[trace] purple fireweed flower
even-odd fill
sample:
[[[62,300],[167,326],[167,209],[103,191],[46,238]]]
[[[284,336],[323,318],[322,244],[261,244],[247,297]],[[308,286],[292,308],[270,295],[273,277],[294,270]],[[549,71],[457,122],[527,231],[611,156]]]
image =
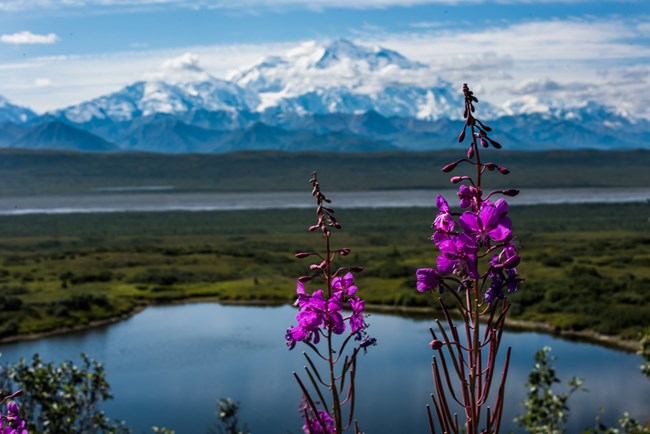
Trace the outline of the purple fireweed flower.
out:
[[[11,424],[7,426],[5,426],[5,422],[0,422],[0,434],[28,434],[28,432],[25,427],[26,423],[25,421],[21,421],[20,423],[14,426]]]
[[[15,402],[11,401],[7,403],[7,415],[3,417],[6,421],[11,422],[15,422],[20,421],[20,413],[19,415],[20,410],[18,405]]]
[[[285,334],[286,343],[289,349],[293,349],[298,341],[310,342],[313,338],[314,343],[318,343],[320,338],[318,331],[320,326],[325,321],[326,302],[324,299],[324,291],[320,289],[315,291],[310,295],[306,293],[303,283],[298,281],[296,290],[298,298],[295,304],[299,306],[300,310],[296,317],[298,325],[289,328]]]
[[[503,199],[499,199],[495,204],[488,200],[484,201],[478,214],[467,212],[463,213],[459,219],[459,223],[465,232],[478,235],[480,240],[484,243],[488,243],[490,239],[499,242],[508,241],[512,236],[511,228],[512,223],[509,217],[505,216],[508,210],[508,204]]]
[[[298,296],[298,297],[294,303],[294,306],[298,306],[302,308],[308,301],[310,296],[306,293],[304,285],[299,279],[297,282],[296,292]]]
[[[0,434],[28,434],[28,432],[25,428],[26,422],[20,418],[20,409],[18,405],[12,401],[7,402],[7,415],[0,414]]]
[[[365,301],[358,297],[349,300],[352,313],[349,320],[351,329],[351,333],[357,333],[363,331],[365,327],[363,312],[365,305]]]
[[[352,273],[348,272],[342,277],[335,277],[332,281],[332,287],[335,291],[339,291],[344,292],[346,296],[350,297],[356,294],[357,288],[354,284],[354,277]]]
[[[324,291],[321,289],[314,291],[305,303],[303,308],[307,308],[316,311],[325,311],[326,302],[324,298]]]
[[[439,212],[436,217],[434,221],[434,226],[437,231],[445,232],[449,232],[453,231],[455,224],[452,216],[450,213],[450,209],[448,204],[446,200],[439,194],[438,194],[436,202]]]
[[[342,315],[342,292],[336,292],[327,302],[326,307],[326,311],[323,318],[323,325],[327,328],[331,328],[335,334],[340,334],[344,332],[346,327]]]
[[[437,268],[440,273],[445,274],[450,274],[467,275],[473,278],[479,278],[479,273],[477,268],[476,259],[477,246],[476,239],[464,233],[457,236],[454,236],[442,241],[438,246],[441,252],[437,259]]]
[[[498,298],[500,299],[503,298],[503,294],[502,290],[504,283],[503,275],[501,269],[493,269],[487,274],[491,279],[491,285],[486,291],[484,295],[484,300],[489,303],[493,303],[491,302]]]
[[[499,254],[494,255],[490,261],[490,265],[495,268],[504,268],[508,269],[516,267],[520,263],[520,258],[516,250],[516,247],[511,243],[507,243]]]
[[[351,272],[342,277],[337,277],[332,280],[332,296],[326,300],[324,290],[319,289],[308,295],[303,283],[298,281],[296,287],[297,299],[293,306],[298,306],[300,310],[296,316],[297,325],[289,328],[285,334],[286,344],[291,351],[298,342],[312,342],[316,345],[320,340],[321,333],[330,330],[335,334],[342,334],[347,328],[346,321],[350,321],[351,334],[361,334],[365,328],[363,317],[364,302],[358,298],[349,300],[353,313],[350,317],[344,318],[342,313],[344,303],[357,292],[357,288],[354,284],[354,277]]]
[[[422,292],[433,291],[439,286],[441,280],[439,275],[437,271],[433,269],[429,268],[421,268],[416,271],[417,283],[416,287],[417,287],[418,292]]]
[[[490,286],[486,291],[484,295],[484,299],[487,303],[491,303],[496,299],[501,299],[503,298],[503,294],[500,287]]]
[[[518,289],[519,285],[523,280],[519,277],[515,268],[510,268],[506,270],[506,288],[509,293],[516,292]]]
[[[487,273],[491,280],[491,284],[484,294],[484,300],[489,303],[490,303],[497,298],[501,299],[504,296],[503,291],[504,288],[510,293],[517,291],[522,279],[518,276],[516,268],[513,267],[507,268],[500,262],[500,255],[496,255],[491,259],[490,264],[493,268]]]
[[[364,354],[368,353],[367,352],[367,348],[371,346],[376,346],[377,342],[376,338],[368,337],[367,337],[361,341],[358,348],[362,348],[364,350]],[[361,335],[357,335],[358,338]]]
[[[520,258],[516,250],[515,246],[510,243],[504,247],[502,254],[504,259],[503,264],[504,268],[509,269],[513,269],[520,263]]]
[[[335,426],[334,421],[327,411],[322,410],[318,410],[318,414],[320,418],[324,423],[325,427],[321,424],[317,416],[311,415],[307,416],[304,423],[303,428],[303,432],[306,434],[331,434],[335,433]]]
[[[476,210],[479,196],[479,190],[473,186],[461,185],[457,194],[459,198],[459,206],[462,208],[467,208],[471,207]]]

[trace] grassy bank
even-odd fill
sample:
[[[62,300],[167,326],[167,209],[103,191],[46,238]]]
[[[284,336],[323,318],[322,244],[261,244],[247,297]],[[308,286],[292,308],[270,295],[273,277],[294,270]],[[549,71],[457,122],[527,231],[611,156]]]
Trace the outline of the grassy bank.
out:
[[[147,304],[201,298],[247,302],[290,302],[295,294],[295,278],[304,273],[310,263],[293,258],[295,250],[321,249],[320,238],[304,229],[313,222],[313,210],[274,210],[264,211],[142,213],[0,216],[0,334],[5,337],[73,327],[114,318]],[[511,212],[522,251],[521,273],[527,278],[522,290],[510,297],[512,318],[546,324],[553,329],[605,334],[633,338],[644,327],[650,326],[650,209],[647,204],[514,207]],[[436,249],[428,239],[434,211],[425,209],[382,209],[374,210],[341,210],[337,213],[345,228],[335,236],[335,244],[354,249],[345,264],[366,267],[358,279],[363,296],[369,303],[396,308],[433,306],[436,298],[415,292],[415,268],[434,265]]]

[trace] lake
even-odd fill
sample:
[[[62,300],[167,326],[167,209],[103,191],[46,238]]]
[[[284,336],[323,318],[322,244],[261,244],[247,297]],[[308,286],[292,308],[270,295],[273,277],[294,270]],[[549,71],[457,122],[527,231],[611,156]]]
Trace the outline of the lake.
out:
[[[154,186],[144,190],[140,187],[107,187],[91,194],[72,196],[15,197],[5,198],[0,202],[0,215],[45,214],[107,212],[146,211],[213,211],[282,208],[284,209],[313,207],[313,199],[308,191],[300,192],[201,193],[173,192],[173,186]],[[558,189],[526,189],[517,197],[507,199],[511,205],[557,204],[568,203],[612,203],[645,202],[650,199],[650,188],[641,187],[637,188],[580,188]],[[423,190],[383,190],[362,192],[327,192],[336,208],[376,208],[431,207],[435,205],[435,197],[439,191]],[[439,190],[451,203],[457,203],[456,189]]]
[[[215,405],[219,397],[230,397],[242,404],[240,417],[255,434],[281,434],[301,432],[301,422],[296,411],[301,394],[290,372],[302,370],[304,346],[289,352],[284,344],[284,332],[294,321],[296,312],[291,306],[271,307],[223,306],[215,302],[151,307],[122,322],[83,332],[0,346],[4,363],[38,352],[47,360],[79,359],[80,351],[104,362],[115,399],[104,406],[109,417],[125,420],[137,433],[149,432],[152,425],[166,426],[181,434],[203,434],[214,420]],[[600,408],[604,406],[604,421],[612,424],[626,410],[634,417],[649,419],[650,381],[639,373],[640,357],[591,344],[571,342],[540,333],[509,333],[505,334],[503,346],[513,346],[512,364],[509,372],[504,420],[506,427],[518,431],[511,419],[523,410],[520,404],[526,393],[524,385],[533,363],[533,353],[544,346],[552,347],[560,378],[565,381],[574,375],[585,378],[588,392],[578,392],[570,401],[571,413],[568,433],[579,432],[582,427],[591,426]],[[431,322],[384,314],[371,314],[369,333],[378,339],[378,344],[359,359],[357,415],[362,429],[369,434],[428,432],[424,408],[433,389],[428,328]]]

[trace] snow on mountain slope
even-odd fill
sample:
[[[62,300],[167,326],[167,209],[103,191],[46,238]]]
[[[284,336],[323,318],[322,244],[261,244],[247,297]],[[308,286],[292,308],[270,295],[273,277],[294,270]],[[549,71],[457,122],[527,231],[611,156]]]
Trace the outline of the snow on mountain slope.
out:
[[[229,76],[231,80],[241,86],[259,93],[261,102],[256,110],[292,110],[299,114],[347,113],[361,113],[373,110],[385,116],[398,116],[432,120],[444,117],[459,118],[462,114],[462,94],[448,83],[432,74],[428,66],[408,59],[394,51],[379,47],[369,48],[357,45],[347,40],[335,40],[323,42],[308,41],[282,56],[268,57],[249,68],[236,71]],[[489,109],[485,103],[484,111]]]
[[[11,103],[7,99],[0,95],[0,122],[10,122],[18,124],[27,122],[36,117],[36,114],[29,109],[24,107],[18,106]]]
[[[118,91],[62,110],[56,113],[74,123],[84,123],[96,119],[106,119],[119,122],[131,120],[139,116],[148,116],[162,113],[167,114],[185,114],[199,110],[216,111],[249,111],[259,104],[259,98],[256,93],[240,87],[235,83],[217,78],[204,71],[189,53],[164,63],[162,73],[152,75],[151,80],[137,82]]]

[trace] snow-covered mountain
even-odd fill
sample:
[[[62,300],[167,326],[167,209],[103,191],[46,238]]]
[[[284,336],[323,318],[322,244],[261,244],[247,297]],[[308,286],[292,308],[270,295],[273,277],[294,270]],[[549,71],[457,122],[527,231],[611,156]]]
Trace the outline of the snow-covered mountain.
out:
[[[335,40],[323,42],[307,42],[281,56],[267,57],[251,67],[241,69],[230,74],[230,80],[259,94],[261,102],[256,111],[291,111],[300,115],[309,114],[340,113],[357,114],[373,110],[385,116],[396,116],[432,120],[443,117],[460,118],[462,114],[462,95],[450,83],[431,75],[427,65],[406,58],[397,52],[379,47],[369,48],[357,45],[347,40]]]
[[[7,99],[0,95],[0,122],[10,122],[18,124],[28,122],[36,117],[36,114],[28,108],[15,105],[9,102]]]
[[[444,118],[460,118],[462,114],[462,95],[455,86],[431,75],[427,65],[410,60],[396,52],[378,47],[370,48],[359,46],[345,39],[323,42],[307,42],[281,56],[271,56],[250,67],[231,73],[229,80],[222,80],[210,75],[186,54],[174,63],[173,74],[154,75],[153,80],[137,82],[116,92],[52,113],[54,117],[80,124],[103,119],[119,122],[160,114],[183,116],[198,111],[228,111],[232,113],[253,112],[301,116],[313,114],[339,113],[356,114],[373,111],[385,116],[395,116],[429,120]],[[484,113],[496,113],[495,109],[486,103],[481,107]],[[426,77],[427,86],[422,87],[422,77]]]
[[[53,113],[54,117],[62,117],[71,122],[80,124],[88,122],[94,119],[104,119],[116,122],[130,121],[138,117],[144,117],[159,114],[181,115],[202,110],[209,111],[228,111],[234,113],[250,110],[259,104],[259,98],[255,93],[242,88],[231,82],[211,77],[210,79],[200,82],[169,83],[162,81],[137,82],[117,92],[88,101]]]
[[[305,42],[284,55],[268,57],[251,66],[231,72],[226,80],[215,77],[200,66],[197,57],[188,53],[164,63],[161,71],[112,93],[38,117],[28,110],[10,104],[0,96],[0,146],[22,146],[21,137],[39,125],[58,122],[89,133],[119,149],[161,152],[221,152],[240,149],[314,149],[315,144],[331,150],[427,150],[452,146],[462,121],[463,97],[458,83],[453,85],[434,74],[429,66],[384,48],[360,46],[347,40]],[[591,102],[569,108],[557,100],[521,97],[497,107],[481,100],[479,116],[499,128],[513,149],[609,147],[648,147],[636,138],[650,131],[650,121],[632,119],[625,113]],[[49,135],[34,134],[26,136],[31,140],[45,140]],[[327,135],[340,138],[340,148]],[[48,147],[47,142],[32,147]],[[69,140],[65,146],[75,148]],[[70,137],[85,137],[79,133]]]

